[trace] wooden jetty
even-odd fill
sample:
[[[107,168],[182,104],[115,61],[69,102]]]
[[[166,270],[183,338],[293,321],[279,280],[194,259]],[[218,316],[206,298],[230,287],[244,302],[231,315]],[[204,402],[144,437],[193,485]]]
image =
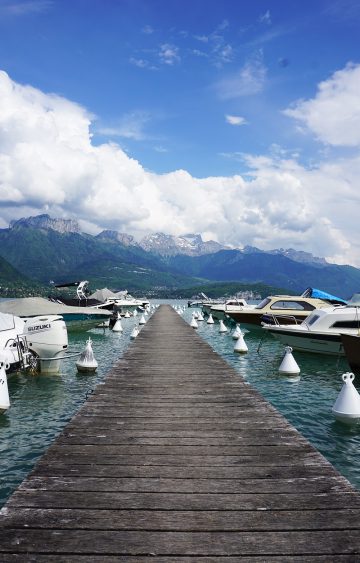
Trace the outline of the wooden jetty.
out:
[[[47,451],[33,471],[10,498],[1,512],[0,527],[0,562],[146,563],[150,560],[161,563],[198,563],[351,562],[360,561],[360,494],[256,391],[250,386],[220,357],[168,306],[161,306],[144,327],[138,337]]]

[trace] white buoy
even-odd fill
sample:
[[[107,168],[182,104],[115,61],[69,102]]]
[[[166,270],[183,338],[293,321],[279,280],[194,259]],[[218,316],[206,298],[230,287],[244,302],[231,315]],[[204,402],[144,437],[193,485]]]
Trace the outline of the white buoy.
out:
[[[193,314],[193,317],[196,321],[198,318],[199,313],[197,311],[196,310]]]
[[[234,352],[239,353],[246,353],[248,352],[248,348],[244,339],[242,332],[240,330],[240,334],[237,340],[236,341],[234,348]]]
[[[343,385],[332,409],[332,411],[336,419],[347,424],[352,424],[357,422],[360,418],[360,396],[353,383],[355,377],[353,373],[349,372],[342,375]]]
[[[214,324],[214,320],[213,319],[212,314],[210,314],[207,321],[207,324]]]
[[[138,312],[136,308],[133,312],[133,316],[136,317],[138,314]]]
[[[0,358],[0,414],[1,414],[10,408],[10,402],[8,388],[6,370],[10,368],[10,364],[5,363],[4,358]]]
[[[239,324],[236,324],[236,328],[234,330],[232,334],[232,338],[235,340],[237,340],[240,336],[242,333]]]
[[[142,325],[146,324],[146,320],[144,316],[145,315],[142,315],[139,321],[139,324]]]
[[[130,315],[129,311],[126,311],[124,317],[125,318],[130,318]]]
[[[228,330],[223,321],[224,320],[220,320],[219,333],[224,333],[228,332]]]
[[[204,321],[204,318],[201,312],[199,312],[198,316],[197,321],[200,322]]]
[[[138,336],[139,332],[139,328],[136,326],[135,326],[132,331],[130,337],[131,339],[135,339]]]
[[[300,373],[300,369],[294,358],[292,354],[292,349],[290,346],[286,346],[285,349],[285,353],[283,357],[282,361],[278,369],[279,373],[288,374],[292,374],[296,375]]]
[[[117,319],[112,329],[113,332],[122,332],[123,330],[123,328],[121,322],[121,317],[119,313],[118,314]]]
[[[194,313],[193,312],[191,323],[190,321],[190,326],[195,329],[199,328],[198,327],[198,324],[195,317]]]
[[[80,355],[79,359],[76,362],[76,366],[79,372],[93,372],[97,370],[98,364],[94,356],[91,344],[92,344],[91,337],[87,341],[85,349]]]

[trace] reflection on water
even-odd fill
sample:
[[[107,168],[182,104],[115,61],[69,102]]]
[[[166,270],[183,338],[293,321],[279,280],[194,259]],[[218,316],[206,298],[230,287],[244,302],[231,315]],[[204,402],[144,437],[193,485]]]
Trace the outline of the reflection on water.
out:
[[[300,378],[282,376],[278,372],[283,353],[283,346],[270,335],[263,336],[259,331],[246,332],[245,340],[250,352],[244,355],[234,354],[233,350],[235,342],[231,337],[231,333],[219,334],[219,324],[210,325],[199,323],[198,333],[247,381],[256,388],[345,476],[360,490],[360,465],[358,453],[360,449],[360,427],[348,427],[334,420],[331,409],[342,386],[341,374],[349,370],[346,360],[312,354],[293,353],[301,370]],[[56,436],[75,413],[90,393],[128,346],[135,319],[126,319],[122,322],[124,333],[113,333],[109,330],[95,329],[87,333],[69,334],[69,347],[71,352],[82,352],[91,333],[93,350],[100,367],[95,374],[78,374],[75,365],[75,357],[63,362],[62,373],[56,376],[11,375],[8,380],[11,406],[8,412],[0,417],[0,505],[23,479]],[[189,322],[194,309],[187,309],[183,317]]]

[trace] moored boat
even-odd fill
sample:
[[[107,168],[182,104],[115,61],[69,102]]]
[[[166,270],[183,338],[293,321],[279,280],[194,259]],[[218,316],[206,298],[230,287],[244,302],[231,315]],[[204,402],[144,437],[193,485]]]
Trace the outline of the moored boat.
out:
[[[68,347],[68,338],[66,326],[62,317],[57,315],[41,316],[23,319],[19,317],[9,314],[0,313],[0,352],[8,367],[6,371],[8,372],[32,368],[43,373],[58,373],[61,361]]]
[[[18,317],[25,318],[49,315],[61,315],[65,321],[68,331],[88,330],[97,326],[111,317],[112,313],[110,311],[94,307],[74,307],[58,303],[52,302],[46,299],[37,297],[30,297],[28,298],[22,298],[0,302],[0,311],[4,313],[9,313]]]
[[[313,311],[300,325],[263,324],[263,330],[275,336],[285,345],[290,346],[296,350],[334,355],[344,355],[344,349],[342,339],[342,335],[351,335],[355,336],[359,334],[360,326],[360,294],[358,299],[354,298],[345,306],[330,307]],[[353,305],[356,301],[359,305]]]
[[[268,325],[272,324],[291,325],[300,323],[304,320],[315,310],[324,308],[328,308],[330,304],[341,305],[345,305],[346,301],[342,299],[312,288],[308,288],[304,293],[298,296],[290,295],[283,295],[269,296],[262,300],[259,304],[254,307],[244,307],[240,310],[235,312],[228,312],[228,316],[241,325],[251,329],[260,328],[264,322]]]
[[[208,314],[211,313],[213,318],[220,320],[224,320],[230,316],[234,313],[241,312],[245,309],[254,309],[257,305],[251,305],[247,303],[245,299],[238,298],[240,299],[230,299],[220,304],[212,305],[209,310]],[[206,312],[208,311],[208,307],[203,307],[203,311]]]

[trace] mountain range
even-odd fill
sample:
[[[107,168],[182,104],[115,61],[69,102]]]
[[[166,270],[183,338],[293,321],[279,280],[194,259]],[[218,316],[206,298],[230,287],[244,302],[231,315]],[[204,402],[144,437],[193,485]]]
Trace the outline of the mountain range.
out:
[[[244,284],[261,283],[286,289],[292,292],[301,292],[308,286],[318,287],[347,299],[360,288],[360,270],[355,267],[330,264],[323,258],[314,256],[309,253],[292,249],[276,249],[268,251],[248,246],[242,249],[224,246],[215,241],[203,241],[200,234],[186,234],[182,236],[174,236],[162,233],[155,233],[145,237],[138,242],[129,234],[106,230],[94,236],[82,232],[76,220],[54,219],[45,214],[10,222],[9,229],[0,229],[0,256],[21,274],[37,282],[48,284],[50,280],[59,283],[86,278],[98,287],[126,288],[132,291],[152,291],[156,293],[171,288],[187,288],[217,282],[236,282]],[[0,261],[0,276],[2,266]]]

